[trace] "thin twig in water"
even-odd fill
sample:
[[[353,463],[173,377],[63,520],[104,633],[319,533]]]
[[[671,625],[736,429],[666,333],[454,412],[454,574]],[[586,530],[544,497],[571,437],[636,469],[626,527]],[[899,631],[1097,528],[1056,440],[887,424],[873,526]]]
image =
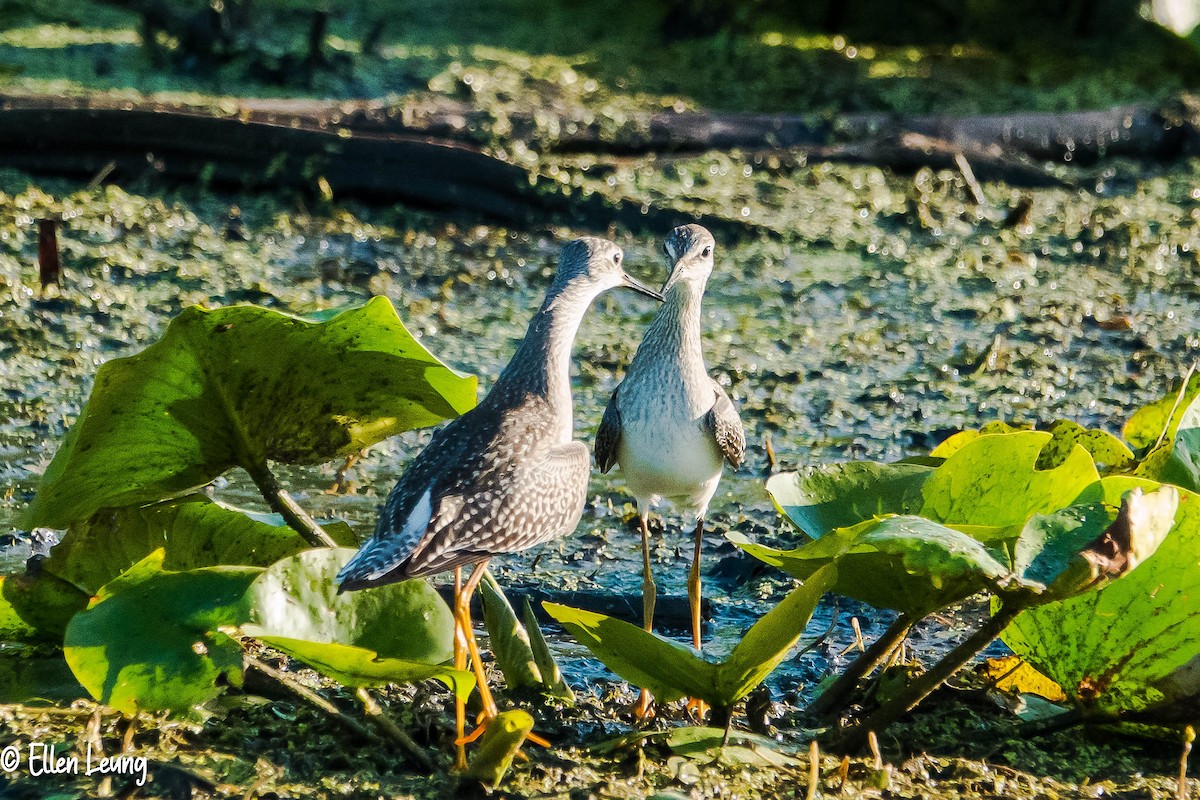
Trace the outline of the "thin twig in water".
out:
[[[251,656],[245,655],[246,664],[279,683],[285,688],[329,715],[346,727],[365,738],[371,738],[370,732],[362,723],[340,711],[337,707],[314,691],[300,683],[291,676],[266,664]]]
[[[1184,729],[1184,739],[1182,752],[1180,762],[1180,770],[1177,791],[1177,800],[1187,800],[1188,796],[1187,773],[1187,763],[1193,744],[1195,737],[1195,731],[1193,727],[1189,725]]]
[[[385,714],[377,702],[368,692],[366,688],[360,687],[356,693],[370,719],[390,738],[404,749],[423,767],[428,770],[434,770],[434,764],[425,751],[389,717]]]
[[[1197,366],[1197,362],[1193,362],[1184,377],[1182,384],[1170,411],[1167,416],[1167,420],[1166,424],[1153,445],[1147,452],[1153,451],[1160,445],[1166,436],[1170,426],[1170,422],[1185,396],[1192,376],[1196,370]]]
[[[815,739],[810,742],[809,759],[809,784],[806,795],[806,800],[814,800],[818,797],[820,773],[820,755],[818,742]]]

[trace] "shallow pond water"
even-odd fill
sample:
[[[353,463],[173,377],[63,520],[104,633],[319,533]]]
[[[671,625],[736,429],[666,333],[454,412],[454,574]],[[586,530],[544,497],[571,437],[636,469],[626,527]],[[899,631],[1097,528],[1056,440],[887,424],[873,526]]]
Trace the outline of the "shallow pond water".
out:
[[[768,437],[782,466],[852,459],[892,460],[925,452],[953,430],[998,418],[1044,423],[1064,417],[1116,431],[1132,409],[1162,395],[1200,347],[1195,316],[1199,202],[1195,162],[1147,176],[1128,166],[1108,175],[1108,191],[1040,190],[1027,227],[1004,228],[1002,218],[1019,193],[992,184],[993,207],[971,208],[953,173],[896,177],[872,168],[767,164],[714,153],[666,162],[628,162],[602,174],[591,163],[563,162],[570,180],[647,203],[673,194],[694,205],[731,209],[774,234],[749,234],[722,242],[707,295],[704,338],[708,364],[741,408],[750,446],[738,473],[726,475],[711,510],[705,566],[714,603],[714,649],[727,648],[786,586],[780,578],[741,564],[720,534],[730,528],[776,544],[799,538],[775,513],[763,489]],[[519,231],[441,220],[403,209],[371,210],[351,204],[324,204],[313,210],[271,198],[233,198],[208,192],[82,187],[5,172],[0,177],[0,477],[6,488],[0,507],[0,532],[12,530],[67,425],[77,414],[98,363],[146,347],[187,304],[254,302],[297,314],[360,302],[375,293],[390,296],[410,328],[433,352],[489,387],[512,352],[552,273],[559,245],[586,230]],[[619,476],[596,474],[583,521],[574,536],[493,564],[502,582],[515,587],[534,582],[636,595],[640,590],[640,558]],[[587,316],[575,346],[577,435],[590,443],[605,403],[654,311],[648,299],[612,291]],[[284,482],[314,514],[344,517],[363,537],[370,532],[378,504],[429,432],[412,432],[378,445],[348,471],[351,492],[328,494],[339,465],[279,469]],[[830,639],[774,678],[785,688],[818,680],[852,636],[848,617],[858,615],[868,636],[888,622],[886,615],[843,601]],[[47,213],[63,214],[64,292],[41,297],[35,286],[36,218]],[[684,595],[690,536],[670,513],[654,551],[661,593]],[[652,283],[666,278],[658,238],[618,234],[630,271]],[[238,505],[262,506],[246,476],[234,472],[214,485],[215,496]],[[580,684],[604,675],[578,648],[559,638],[568,677]],[[947,635],[934,627],[917,642],[919,650],[941,651]],[[811,630],[828,628],[834,611],[825,605]],[[12,551],[6,569],[19,570],[23,551]]]

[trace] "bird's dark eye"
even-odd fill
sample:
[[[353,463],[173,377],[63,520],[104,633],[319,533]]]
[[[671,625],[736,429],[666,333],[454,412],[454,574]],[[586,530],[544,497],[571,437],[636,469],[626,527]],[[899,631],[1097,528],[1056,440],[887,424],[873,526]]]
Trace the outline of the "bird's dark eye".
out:
[[[705,246],[701,252],[702,257],[707,258],[712,255],[712,246]]]
[[[615,265],[619,266],[621,262],[622,258],[622,254],[618,252],[619,253],[614,253],[613,257],[613,261]]]

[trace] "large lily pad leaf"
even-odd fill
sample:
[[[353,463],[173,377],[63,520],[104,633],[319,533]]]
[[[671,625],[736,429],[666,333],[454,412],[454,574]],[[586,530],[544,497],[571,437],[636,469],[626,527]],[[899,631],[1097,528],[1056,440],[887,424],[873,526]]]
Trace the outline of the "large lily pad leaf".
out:
[[[174,572],[219,565],[269,566],[311,546],[276,514],[265,514],[232,507],[196,493],[186,497],[147,506],[100,510],[87,519],[73,523],[60,543],[53,548],[42,569],[92,595],[103,585],[157,549],[165,549],[163,568]],[[322,521],[322,528],[341,545],[356,545],[355,533],[344,522]]]
[[[1010,563],[994,554],[978,539],[930,520],[913,516],[893,516],[834,531],[817,540],[788,552],[756,544],[735,533],[726,534],[732,542],[750,554],[803,580],[827,565],[837,563],[837,581],[832,591],[874,605],[921,616],[995,585],[1013,572]],[[1005,531],[989,531],[978,534],[985,539],[995,539]]]
[[[249,594],[251,621],[273,635],[319,642],[335,642],[371,649],[385,656],[429,664],[440,664],[452,659],[454,621],[449,608],[437,592],[421,578],[355,592],[338,593],[336,574],[355,552],[352,548],[322,548],[309,550],[274,564],[256,580]]]
[[[338,594],[336,573],[355,552],[351,547],[309,550],[274,564],[255,581],[248,593],[251,623],[243,631],[297,658],[330,677],[353,687],[438,678],[465,697],[475,685],[471,674],[441,666],[452,658],[454,624],[450,609],[429,584],[419,578],[367,590]]]
[[[706,660],[689,648],[628,623],[601,614],[544,602],[543,607],[612,671],[632,684],[647,689],[666,702],[685,696],[700,698],[716,707],[730,707],[757,685],[779,664],[799,639],[820,599],[837,581],[836,567],[828,567],[818,571],[757,622],[723,662],[715,663]]]
[[[1022,524],[1035,514],[1051,512],[1072,504],[1083,491],[1100,478],[1087,450],[1076,445],[1057,467],[1039,470],[1037,463],[1042,450],[1053,438],[1051,433],[1036,431],[1024,431],[1019,433],[982,435],[965,444],[932,472],[922,487],[923,502],[915,513],[951,525],[1005,526]]]
[[[63,653],[78,681],[99,701],[126,713],[163,710],[184,712],[217,696],[225,685],[241,685],[242,653],[238,643],[217,629],[244,623],[247,612],[245,597],[248,586],[263,570],[249,567],[219,567],[180,572],[163,571],[163,552],[156,551],[102,588],[88,609],[75,615],[67,627]]]
[[[716,665],[705,660],[688,647],[646,631],[632,624],[598,613],[543,601],[543,608],[610,670],[633,685],[650,690],[658,699],[668,702],[687,696],[709,699],[717,694]]]
[[[1047,431],[1052,438],[1043,446],[1035,466],[1043,470],[1058,467],[1070,458],[1076,446],[1081,447],[1089,453],[1099,473],[1106,474],[1128,470],[1136,463],[1134,455],[1128,446],[1113,434],[1101,429],[1088,429],[1070,420],[1058,420],[1050,425]]]
[[[1075,703],[1103,714],[1140,709],[1171,699],[1166,690],[1174,676],[1200,657],[1200,514],[1200,496],[1181,490],[1172,528],[1151,555],[1125,575],[1102,588],[1026,610],[1002,634],[1007,645],[1059,684]],[[1130,490],[1140,487],[1149,492],[1160,487],[1155,482],[1124,476],[1104,478],[1098,486],[1101,501],[1114,506]],[[1137,524],[1158,527],[1153,519]]]
[[[376,297],[363,306],[319,323],[248,305],[218,309],[188,308],[173,320],[161,340],[135,356],[109,361],[100,368],[89,400],[46,471],[27,515],[27,524],[62,528],[101,509],[152,502],[203,485],[233,466],[260,467],[267,459],[297,463],[316,463],[352,453],[400,431],[430,425],[468,410],[475,402],[476,379],[455,373],[430,354],[406,331],[387,298]]]
[[[271,635],[263,627],[245,624],[242,629],[244,633],[306,664],[327,677],[351,688],[379,686],[394,683],[406,683],[429,679],[438,680],[454,691],[457,697],[465,702],[476,684],[473,673],[439,665],[431,665],[409,660],[385,657],[370,649],[333,642],[321,642]]]
[[[806,467],[796,472],[776,474],[767,481],[767,490],[778,509],[810,537],[817,538],[834,529],[846,527],[886,514],[904,514],[917,512],[924,501],[920,488],[933,471],[931,467],[914,464],[883,464],[872,462],[852,462]]]
[[[960,431],[950,436],[931,451],[931,457],[944,459],[948,458],[968,443],[982,435],[1012,433],[1033,429],[1031,424],[1012,424],[1002,421],[994,421],[985,424],[978,429],[969,429]]]
[[[1145,453],[1162,441],[1172,439],[1177,431],[1182,416],[1196,398],[1200,396],[1200,372],[1194,371],[1188,374],[1187,384],[1181,383],[1162,398],[1136,411],[1125,424],[1122,430],[1122,436],[1138,453]]]
[[[70,583],[44,571],[36,575],[16,575],[0,576],[0,641],[31,642],[39,641],[60,642],[68,624],[73,616],[87,606],[89,595]]]
[[[1194,491],[1200,491],[1200,397],[1196,397],[1173,414],[1170,419],[1164,436],[1158,444],[1152,447],[1143,460],[1131,471],[1134,475],[1172,484]]]

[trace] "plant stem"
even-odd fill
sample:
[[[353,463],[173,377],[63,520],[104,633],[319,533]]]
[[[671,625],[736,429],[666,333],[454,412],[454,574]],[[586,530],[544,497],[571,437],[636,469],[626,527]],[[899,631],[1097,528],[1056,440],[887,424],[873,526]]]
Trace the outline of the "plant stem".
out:
[[[960,668],[992,642],[1024,608],[1023,603],[1011,602],[1004,606],[981,627],[964,640],[928,671],[914,680],[900,693],[889,702],[882,705],[855,726],[837,735],[834,740],[834,746],[843,751],[858,749],[865,743],[869,732],[884,730],[917,705]]]
[[[246,470],[272,510],[281,515],[287,524],[309,543],[312,547],[337,547],[336,543],[300,505],[283,489],[265,461],[261,460],[245,465]]]
[[[842,706],[847,697],[853,692],[861,679],[870,673],[907,634],[917,618],[908,614],[901,614],[883,634],[854,661],[846,669],[826,690],[809,705],[807,712],[816,715],[824,715]]]
[[[370,695],[365,687],[360,687],[356,693],[358,697],[363,704],[364,710],[376,725],[391,739],[398,744],[423,767],[431,773],[434,768],[434,763],[423,749],[389,717],[385,714],[375,699]]]
[[[244,657],[247,665],[255,669],[274,680],[296,695],[325,712],[349,729],[367,739],[371,738],[370,731],[358,721],[339,710],[330,702],[282,671],[276,669],[247,654]]]

